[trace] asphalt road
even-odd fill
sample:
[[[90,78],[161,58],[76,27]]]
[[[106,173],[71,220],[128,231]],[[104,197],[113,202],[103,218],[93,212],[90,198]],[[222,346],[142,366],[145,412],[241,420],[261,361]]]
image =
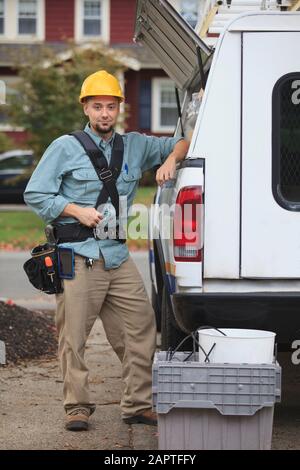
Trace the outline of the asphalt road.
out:
[[[151,426],[135,425],[129,426],[121,421],[119,404],[122,388],[120,363],[107,341],[100,321],[96,321],[88,341],[86,356],[90,371],[90,385],[91,397],[98,406],[91,420],[89,433],[71,433],[64,430],[64,414],[62,406],[62,382],[57,360],[31,361],[4,369],[0,369],[1,396],[0,405],[1,424],[0,429],[0,450],[38,449],[45,450],[53,449],[60,450],[142,450],[157,449],[157,429]],[[23,272],[22,265],[29,256],[27,252],[12,253],[0,252],[0,298],[11,298],[17,303],[28,308],[37,310],[54,309],[55,305],[54,296],[43,295],[32,287]],[[148,289],[150,284],[148,269],[147,252],[132,253],[132,255]]]
[[[55,309],[55,300],[54,296],[44,294],[37,290],[30,284],[22,267],[24,263],[30,256],[29,252],[0,252],[0,299],[7,298],[14,300],[17,303],[27,308],[46,309]],[[131,255],[139,270],[144,281],[148,294],[150,291],[150,280],[148,264],[148,252],[133,252]]]
[[[24,204],[0,204],[0,212],[8,212],[13,211],[24,212],[31,211],[31,209],[27,206]]]

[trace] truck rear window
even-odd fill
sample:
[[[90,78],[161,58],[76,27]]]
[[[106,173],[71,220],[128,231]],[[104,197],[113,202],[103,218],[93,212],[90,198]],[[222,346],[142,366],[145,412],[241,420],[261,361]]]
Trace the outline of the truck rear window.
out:
[[[300,72],[298,73],[291,73],[281,77],[275,85],[273,92],[273,118],[272,141],[272,188],[274,197],[279,205],[289,210],[295,210],[300,211]]]

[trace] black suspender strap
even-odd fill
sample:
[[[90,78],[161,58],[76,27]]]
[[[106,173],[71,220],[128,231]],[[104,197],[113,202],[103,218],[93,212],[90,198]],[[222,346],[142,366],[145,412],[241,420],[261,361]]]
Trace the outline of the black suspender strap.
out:
[[[108,166],[107,161],[102,151],[97,146],[91,137],[84,131],[75,131],[69,134],[74,136],[80,143],[89,157],[94,167],[99,179],[102,181],[103,185],[96,203],[96,208],[101,204],[105,204],[110,196],[112,205],[114,206],[117,218],[119,215],[119,194],[116,186],[116,182],[122,168],[124,149],[123,139],[120,134],[115,133],[111,159],[109,166]]]
[[[70,135],[76,138],[82,146],[89,157],[93,165],[98,177],[102,181],[103,185],[94,208],[98,208],[100,204],[106,203],[109,197],[115,209],[117,219],[119,215],[119,196],[116,184],[117,179],[121,171],[123,161],[124,147],[123,140],[120,134],[115,134],[110,163],[109,166],[102,151],[97,146],[91,137],[85,131],[73,131]],[[93,229],[85,226],[79,223],[70,223],[62,225],[54,224],[54,234],[57,243],[77,242],[85,240],[89,238],[94,238],[98,239]],[[116,240],[121,243],[125,243],[127,239],[119,238],[119,229],[117,223],[116,232]]]

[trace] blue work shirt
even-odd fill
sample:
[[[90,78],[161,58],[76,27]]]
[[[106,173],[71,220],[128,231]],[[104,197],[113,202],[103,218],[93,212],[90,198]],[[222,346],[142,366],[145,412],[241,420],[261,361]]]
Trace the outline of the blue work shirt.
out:
[[[102,185],[88,156],[77,139],[69,135],[63,135],[52,142],[45,152],[30,179],[24,193],[24,201],[47,223],[73,223],[79,220],[69,217],[59,217],[68,203],[74,203],[82,207],[95,207]],[[127,196],[128,210],[132,204],[142,173],[147,170],[163,163],[172,151],[179,138],[149,136],[135,132],[123,134],[124,154],[122,169],[116,184],[120,196]],[[89,238],[87,240],[79,242],[61,244],[60,246],[73,248],[74,252],[85,257],[96,259],[104,258],[105,268],[110,269],[119,267],[128,257],[128,249],[126,245],[110,239],[100,240]],[[114,136],[108,141],[103,140],[91,130],[88,123],[84,129],[100,148],[108,161],[110,161]]]

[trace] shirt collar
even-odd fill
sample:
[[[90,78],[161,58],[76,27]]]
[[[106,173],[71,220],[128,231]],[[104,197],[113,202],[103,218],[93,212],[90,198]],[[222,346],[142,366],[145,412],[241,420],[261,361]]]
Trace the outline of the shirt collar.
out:
[[[115,130],[113,130],[113,133],[110,139],[107,141],[98,136],[91,128],[90,125],[90,123],[87,123],[84,130],[86,132],[92,137],[98,147],[100,147],[103,149],[105,149],[109,144],[112,148],[113,144],[115,135]]]

